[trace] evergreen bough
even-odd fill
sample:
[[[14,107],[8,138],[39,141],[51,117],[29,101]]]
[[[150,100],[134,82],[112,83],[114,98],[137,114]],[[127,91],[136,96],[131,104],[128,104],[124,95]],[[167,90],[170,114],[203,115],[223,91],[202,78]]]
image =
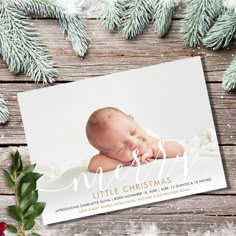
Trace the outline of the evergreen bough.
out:
[[[154,24],[154,29],[158,36],[159,37],[164,37],[167,33],[171,25],[172,21],[173,14],[175,9],[177,5],[177,0],[158,0],[154,5],[154,12],[153,16]]]
[[[83,57],[87,51],[88,47],[88,36],[86,28],[80,16],[76,13],[72,13],[68,12],[60,5],[60,1],[50,0],[23,0],[17,1],[11,0],[16,8],[19,8],[23,10],[28,14],[39,16],[54,18],[58,19],[62,29],[62,31],[68,35],[68,38],[71,42],[74,50],[77,55]]]
[[[126,39],[130,39],[143,32],[146,26],[149,22],[152,17],[153,9],[153,5],[151,1],[152,0],[145,0],[147,1],[139,0],[128,0],[126,4],[126,9],[124,13],[121,32],[124,38]]]
[[[41,42],[38,37],[38,35],[32,27],[29,19],[26,15],[25,12],[10,5],[7,6],[3,5],[0,10],[0,52],[2,55],[4,60],[8,66],[10,72],[17,73],[22,72],[30,76],[35,82],[52,83],[57,75],[57,71],[54,68],[54,62],[47,49]]]
[[[226,71],[224,75],[223,86],[226,91],[228,91],[235,90],[236,88],[236,57],[235,57]]]
[[[209,47],[207,48],[212,48],[215,50],[222,48],[226,48],[229,44],[231,40],[236,38],[236,13],[233,11],[227,11],[218,17],[214,24],[203,39],[202,41],[204,46]]]
[[[111,31],[115,29],[115,28],[119,28],[122,24],[122,18],[125,11],[125,0],[100,0],[99,4],[100,14],[100,19],[102,20],[102,24],[103,24],[106,30]]]
[[[42,44],[36,31],[31,22],[29,16],[33,15],[38,16],[49,17],[58,19],[64,33],[67,33],[69,41],[71,40],[74,51],[79,56],[84,56],[88,48],[88,37],[85,25],[77,13],[72,14],[66,11],[66,9],[61,6],[58,1],[50,0],[4,0],[0,6],[0,52],[10,71],[14,73],[22,72],[30,76],[36,82],[53,83],[58,74],[57,70],[54,68],[55,64],[46,47]]]
[[[9,113],[6,103],[2,97],[0,95],[0,124],[4,124],[7,123],[7,122],[9,118]]]
[[[190,0],[192,1],[188,1],[184,22],[181,29],[182,37],[183,40],[186,45],[191,47],[195,47],[200,44],[202,39],[206,34],[209,30],[212,25],[213,25],[214,21],[218,16],[221,10],[222,4],[221,0]]]

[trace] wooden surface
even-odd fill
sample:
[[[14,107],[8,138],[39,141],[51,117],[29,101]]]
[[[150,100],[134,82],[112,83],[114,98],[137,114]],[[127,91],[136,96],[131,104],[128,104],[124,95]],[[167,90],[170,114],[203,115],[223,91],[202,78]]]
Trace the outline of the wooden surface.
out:
[[[221,82],[224,73],[236,52],[236,47],[233,43],[229,49],[221,50],[216,52],[201,47],[193,49],[185,47],[180,38],[179,31],[183,16],[183,11],[181,7],[177,12],[170,32],[165,39],[158,39],[153,31],[152,24],[148,27],[144,34],[131,41],[125,41],[117,32],[109,33],[104,30],[99,21],[95,19],[94,13],[88,13],[86,21],[90,38],[90,46],[89,51],[85,58],[81,59],[75,56],[70,44],[62,35],[57,20],[43,19],[34,20],[34,24],[37,28],[43,41],[49,49],[55,60],[60,74],[56,84],[84,79],[116,72],[160,63],[193,56],[200,55],[202,59],[212,109],[228,184],[229,188],[221,190],[144,206],[114,212],[47,226],[43,226],[41,218],[37,221],[36,230],[44,235],[127,235],[131,233],[130,228],[139,230],[146,225],[154,224],[158,226],[161,231],[161,235],[187,235],[190,230],[207,230],[215,223],[221,227],[229,222],[236,224],[236,122],[236,98],[234,93],[227,93],[223,90]],[[11,74],[0,56],[0,93],[7,101],[11,115],[9,123],[5,126],[0,126],[0,164],[8,169],[10,163],[7,155],[18,147],[23,156],[25,165],[29,163],[29,159],[22,122],[16,97],[16,93],[42,87],[42,85],[32,83],[29,78],[24,75],[15,76]],[[0,173],[0,220],[15,223],[7,215],[5,207],[15,202],[11,191],[6,187],[1,171]]]

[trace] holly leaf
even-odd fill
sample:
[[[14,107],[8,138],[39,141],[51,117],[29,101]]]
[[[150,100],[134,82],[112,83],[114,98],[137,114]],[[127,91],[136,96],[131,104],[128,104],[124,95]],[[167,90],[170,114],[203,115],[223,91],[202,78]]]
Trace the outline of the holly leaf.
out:
[[[35,224],[35,221],[34,220],[32,221],[27,222],[27,224],[24,224],[24,228],[25,230],[29,230],[33,228]]]
[[[23,168],[23,166],[20,154],[18,151],[18,149],[15,153],[11,153],[10,156],[12,160],[12,174],[17,173],[17,175],[18,177]]]
[[[13,218],[18,221],[23,222],[23,215],[20,208],[15,205],[10,205],[12,206],[8,206],[7,208],[9,215]]]
[[[44,202],[37,202],[33,204],[29,207],[29,208],[24,215],[24,218],[26,222],[32,221],[32,219],[34,219],[40,215],[43,211],[45,207],[46,203]]]
[[[8,186],[12,189],[14,190],[15,186],[15,184],[10,175],[8,171],[2,168],[2,169],[4,173],[5,178]]]
[[[23,174],[31,172],[35,169],[36,164],[32,164],[28,166],[23,170],[22,171],[21,173],[25,173]]]
[[[10,224],[7,225],[7,230],[11,232],[12,233],[17,233],[17,228],[14,226]]]
[[[25,195],[21,198],[20,205],[21,210],[23,214],[27,211],[27,210],[32,204],[37,202],[38,198],[38,191],[32,191],[34,192],[30,192]]]

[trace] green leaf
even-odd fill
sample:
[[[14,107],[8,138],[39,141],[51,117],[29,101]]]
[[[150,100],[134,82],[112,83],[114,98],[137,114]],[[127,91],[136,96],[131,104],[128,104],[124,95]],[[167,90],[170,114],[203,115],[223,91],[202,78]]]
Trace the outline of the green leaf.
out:
[[[37,186],[36,183],[36,181],[32,181],[31,183],[24,183],[21,185],[19,185],[19,195],[21,199],[22,197],[30,192],[35,191]]]
[[[34,219],[33,221],[27,222],[28,223],[24,224],[24,228],[25,230],[29,230],[32,229],[35,224],[35,223]]]
[[[41,235],[33,232],[33,233],[30,234],[30,236],[41,236]]]
[[[11,232],[12,233],[17,233],[17,228],[14,226],[10,224],[7,225],[7,230]]]
[[[23,196],[22,197],[20,201],[20,207],[23,214],[26,212],[26,211],[32,204],[37,202],[38,198],[38,191],[32,191],[34,192],[30,192]]]
[[[35,172],[28,172],[30,173],[26,173],[21,179],[19,183],[19,194],[21,198],[24,195],[22,194],[26,194],[23,190],[22,192],[22,187],[24,183],[31,183],[34,185],[31,187],[35,187],[36,190],[36,186],[33,186],[37,184],[35,182],[43,175]]]
[[[21,171],[22,171],[23,167],[21,157],[19,152],[17,150],[15,153],[11,153],[10,156],[12,160],[12,174],[14,173],[18,173],[18,176]]]
[[[2,168],[2,169],[4,173],[5,178],[8,186],[12,189],[16,188],[15,187],[15,184],[10,175],[8,171]]]
[[[25,221],[32,221],[32,219],[34,219],[40,215],[41,215],[41,214],[43,211],[45,207],[46,203],[44,202],[37,202],[33,204],[32,204],[26,212],[24,216],[25,217]]]
[[[30,182],[35,181],[36,181],[44,174],[40,174],[35,172],[28,172],[30,173],[26,173],[22,178],[21,177],[20,184],[28,182],[32,183]]]
[[[10,205],[12,206],[8,206],[7,209],[10,216],[14,219],[18,221],[23,222],[23,215],[20,208],[15,205]]]
[[[20,173],[25,173],[32,172],[34,169],[36,165],[37,164],[33,164],[28,166]]]

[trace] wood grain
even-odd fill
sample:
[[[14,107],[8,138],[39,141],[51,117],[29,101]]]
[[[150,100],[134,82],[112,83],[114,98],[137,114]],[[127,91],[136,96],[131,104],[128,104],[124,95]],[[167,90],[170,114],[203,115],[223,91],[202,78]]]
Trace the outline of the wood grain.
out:
[[[193,49],[185,46],[182,41],[179,31],[182,20],[174,21],[170,33],[163,39],[159,39],[154,32],[152,24],[148,27],[145,33],[132,40],[124,40],[121,35],[117,32],[110,33],[106,31],[98,20],[86,20],[90,39],[90,46],[87,54],[84,59],[77,57],[73,51],[70,43],[62,34],[57,20],[33,20],[42,40],[47,47],[54,58],[59,74],[57,81],[73,81],[112,73],[161,63],[183,58],[200,55],[202,59],[207,82],[212,81],[217,82],[222,81],[224,71],[226,70],[236,52],[236,47],[234,43],[230,47],[230,51],[226,49],[215,51],[201,47]],[[0,56],[0,79],[2,82],[7,81],[17,81],[21,82],[30,81],[30,78],[23,75],[14,76],[10,74],[5,63]]]
[[[197,196],[187,197],[133,208],[79,219],[72,220],[65,223],[55,224],[47,226],[43,226],[40,218],[35,227],[35,231],[39,232],[43,235],[64,235],[127,235],[131,232],[131,228],[140,232],[142,227],[144,228],[151,227],[153,224],[162,231],[161,235],[188,235],[187,232],[194,230],[208,230],[215,224],[222,227],[228,223],[232,223],[236,224],[236,198],[233,196]],[[7,214],[5,207],[9,205],[14,204],[14,200],[12,196],[0,196],[0,200],[1,218],[10,223],[14,223]]]

